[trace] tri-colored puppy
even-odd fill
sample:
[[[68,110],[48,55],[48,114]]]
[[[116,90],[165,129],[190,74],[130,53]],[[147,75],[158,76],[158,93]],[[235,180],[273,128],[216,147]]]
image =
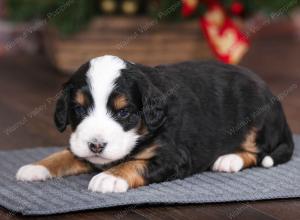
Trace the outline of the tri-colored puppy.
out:
[[[102,171],[91,179],[87,189],[98,192],[124,192],[131,188],[142,186],[152,183],[181,178],[210,169],[221,172],[236,172],[249,167],[256,166],[271,167],[289,160],[293,152],[293,140],[279,100],[272,94],[263,81],[250,71],[239,67],[213,62],[187,62],[171,65],[149,67],[128,62],[113,56],[104,56],[93,59],[79,68],[79,69],[64,86],[63,93],[57,103],[55,115],[55,122],[59,131],[64,131],[69,124],[73,132],[70,138],[70,148],[54,154],[38,162],[20,168],[16,176],[18,180],[28,181],[45,180],[49,178],[86,173],[97,169]]]

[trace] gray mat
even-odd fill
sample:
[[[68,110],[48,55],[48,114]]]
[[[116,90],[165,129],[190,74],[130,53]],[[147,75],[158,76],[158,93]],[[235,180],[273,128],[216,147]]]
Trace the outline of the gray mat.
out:
[[[113,207],[127,205],[126,209],[133,208],[141,204],[175,204],[198,203],[206,203],[259,200],[300,197],[300,136],[295,136],[296,148],[293,160],[285,164],[270,169],[258,168],[247,169],[241,172],[235,174],[207,172],[190,177],[183,180],[178,180],[150,185],[119,194],[115,193],[105,194],[88,192],[87,187],[92,175],[83,175],[51,180],[45,182],[25,183],[15,181],[15,174],[18,168],[22,165],[27,164],[42,158],[50,153],[60,150],[62,148],[42,148],[8,151],[0,151],[0,205],[14,212],[19,212],[25,215],[41,215],[52,214],[109,207]]]

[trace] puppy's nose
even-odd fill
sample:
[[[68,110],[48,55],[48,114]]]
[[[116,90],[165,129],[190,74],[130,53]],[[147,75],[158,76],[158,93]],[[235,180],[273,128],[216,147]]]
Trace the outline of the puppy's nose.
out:
[[[91,143],[88,143],[89,149],[94,153],[101,153],[104,149],[107,144],[108,143],[100,143],[102,144],[96,143],[98,144],[93,143],[89,142]]]

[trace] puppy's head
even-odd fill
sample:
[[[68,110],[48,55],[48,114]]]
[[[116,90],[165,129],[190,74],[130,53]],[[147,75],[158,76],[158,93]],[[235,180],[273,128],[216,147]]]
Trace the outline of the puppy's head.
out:
[[[137,65],[126,62],[117,57],[111,56],[104,56],[96,58],[81,66],[71,78],[64,86],[63,93],[57,102],[55,115],[54,119],[57,127],[62,133],[69,124],[73,131],[70,138],[70,147],[72,152],[79,157],[84,158],[94,163],[103,164],[118,160],[129,154],[135,147],[138,140],[142,137],[154,131],[163,125],[165,117],[165,105],[160,92],[144,74],[142,70]]]

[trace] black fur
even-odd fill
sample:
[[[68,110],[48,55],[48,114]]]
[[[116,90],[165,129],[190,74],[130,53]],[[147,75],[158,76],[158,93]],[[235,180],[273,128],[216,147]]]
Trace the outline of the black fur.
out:
[[[152,143],[158,144],[156,155],[149,161],[145,178],[148,183],[157,182],[178,178],[182,178],[195,173],[207,170],[219,156],[235,152],[239,149],[246,136],[254,127],[257,131],[258,159],[259,166],[264,156],[270,155],[276,164],[283,163],[291,158],[294,146],[291,133],[279,101],[270,91],[262,80],[247,69],[215,62],[186,62],[177,64],[153,67],[148,67],[136,64],[127,63],[127,68],[123,70],[121,76],[116,82],[117,86],[111,97],[117,94],[124,94],[128,97],[129,105],[126,110],[131,114],[125,118],[118,118],[118,114],[112,108],[109,101],[108,107],[116,116],[116,120],[123,126],[124,130],[128,130],[138,125],[140,120],[144,121],[148,129],[148,134],[142,137],[133,151],[125,159],[129,158]],[[75,129],[80,120],[67,107],[68,100],[66,94],[58,102],[56,114],[56,123],[59,130],[64,130],[69,118]],[[84,66],[67,84],[72,85],[73,89],[81,89],[86,87],[84,75],[88,67]],[[69,116],[66,116],[65,112],[69,112]]]
[[[85,63],[75,72],[69,81],[64,84],[61,97],[58,99],[55,111],[54,118],[55,124],[57,128],[60,132],[63,132],[69,123],[74,131],[77,126],[81,121],[87,113],[88,109],[93,107],[93,100],[91,96],[86,78],[86,73],[90,67],[90,63]],[[81,90],[88,98],[89,104],[86,106],[80,106],[74,101],[77,90]]]
[[[54,117],[55,124],[57,128],[60,132],[63,132],[66,128],[69,123],[69,117],[68,113],[69,109],[69,105],[70,95],[69,88],[64,88],[61,96],[57,101],[56,108],[55,112]]]

